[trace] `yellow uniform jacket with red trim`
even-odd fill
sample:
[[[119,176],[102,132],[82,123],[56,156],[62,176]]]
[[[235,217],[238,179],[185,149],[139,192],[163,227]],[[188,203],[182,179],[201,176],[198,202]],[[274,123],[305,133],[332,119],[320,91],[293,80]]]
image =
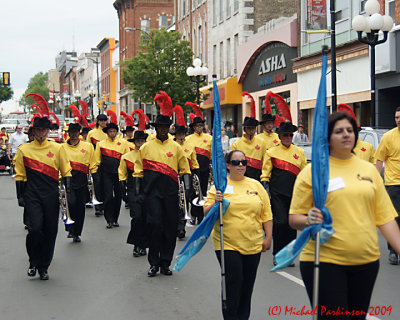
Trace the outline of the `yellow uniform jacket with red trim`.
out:
[[[292,144],[288,148],[282,145],[277,146],[267,150],[264,156],[261,181],[268,181],[270,184],[270,190],[283,195],[290,197],[292,196],[293,188],[296,178],[299,173],[307,164],[303,149]]]
[[[191,173],[187,159],[180,145],[171,139],[168,139],[162,142],[157,138],[147,142],[141,146],[139,153],[134,166],[134,177],[143,177],[143,182],[142,184],[144,193],[147,195],[157,196],[161,198],[168,196],[173,195],[178,193],[178,170],[180,175],[189,174]]]
[[[243,136],[238,140],[233,143],[231,150],[238,150],[242,151],[245,155],[247,161],[246,176],[258,180],[260,180],[261,173],[262,169],[262,165],[265,152],[265,146],[263,141],[254,137],[250,140]]]
[[[121,159],[120,165],[118,169],[119,179],[120,181],[124,181],[127,180],[128,182],[128,186],[132,186],[133,185],[132,180],[133,182],[134,165],[136,160],[139,155],[139,149],[134,149],[127,153],[122,156]]]
[[[72,170],[72,189],[78,189],[87,185],[88,181],[87,179],[87,175],[89,171],[93,173],[96,171],[96,163],[94,157],[94,148],[92,144],[87,142],[81,141],[80,140],[78,144],[74,145],[69,144],[69,140],[62,144],[61,148],[65,150],[71,166]]]
[[[60,172],[62,177],[67,177],[71,176],[71,168],[67,154],[60,144],[46,140],[44,140],[41,145],[36,139],[31,142],[20,145],[15,157],[15,181],[26,181],[27,183],[25,190],[30,191],[42,197],[46,197],[51,194],[58,193],[59,175]]]
[[[200,169],[200,171],[205,171],[209,170],[209,166],[211,157],[212,147],[212,136],[208,134],[202,132],[200,135],[196,133],[194,133],[190,135],[186,138],[186,141],[195,147],[195,150]]]
[[[176,141],[182,148],[184,152],[185,156],[188,160],[189,164],[191,170],[196,169],[194,170],[199,169],[199,164],[197,160],[197,156],[193,145],[192,145],[185,140],[182,144],[180,142]]]
[[[264,144],[265,148],[264,152],[265,151],[271,148],[280,144],[280,140],[278,134],[274,132],[270,133],[270,134],[264,131],[263,132],[263,133],[258,134],[256,137],[257,140],[261,140]]]
[[[108,136],[105,140],[99,141],[95,150],[95,161],[97,166],[101,168],[101,172],[105,172],[109,173],[118,174],[118,169],[122,155],[129,152],[129,147],[127,141],[121,138],[117,137],[112,141]]]
[[[108,137],[106,133],[103,132],[102,128],[99,127],[94,129],[90,130],[87,136],[86,141],[92,143],[94,147],[95,149],[97,144],[97,143],[107,138]]]

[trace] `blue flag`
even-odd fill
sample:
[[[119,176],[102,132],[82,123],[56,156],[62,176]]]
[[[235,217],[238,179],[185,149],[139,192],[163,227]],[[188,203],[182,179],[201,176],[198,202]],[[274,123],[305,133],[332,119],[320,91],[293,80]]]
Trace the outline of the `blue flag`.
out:
[[[320,232],[320,243],[324,245],[334,232],[332,225],[332,219],[329,211],[325,206],[329,180],[329,153],[328,130],[328,114],[326,104],[326,82],[327,56],[324,52],[322,62],[321,79],[314,114],[312,141],[312,163],[311,167],[312,173],[312,189],[314,206],[322,211],[324,219],[322,224],[312,225],[304,229],[297,239],[294,240],[281,250],[275,256],[275,260],[277,264],[271,271],[275,271],[286,267],[291,264],[307,243],[310,238],[315,239],[317,233]]]
[[[215,188],[223,193],[225,191],[227,183],[227,174],[222,146],[221,135],[221,115],[219,94],[216,80],[213,80],[214,113],[213,126],[212,155],[212,165]],[[193,233],[175,259],[178,260],[172,269],[177,271],[181,270],[184,266],[193,256],[199,252],[206,242],[210,235],[215,223],[219,217],[220,204],[216,203]],[[229,201],[224,198],[222,205],[224,215],[229,205]]]

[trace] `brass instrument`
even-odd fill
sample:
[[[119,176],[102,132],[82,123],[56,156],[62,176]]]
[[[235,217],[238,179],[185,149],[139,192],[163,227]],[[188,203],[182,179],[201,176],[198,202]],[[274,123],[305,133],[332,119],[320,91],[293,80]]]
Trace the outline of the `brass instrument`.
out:
[[[192,204],[196,206],[204,206],[205,201],[201,189],[199,177],[195,174],[193,174],[193,187],[197,195],[197,197],[196,198],[192,200]]]
[[[74,223],[75,222],[71,219],[69,211],[67,195],[65,187],[63,183],[60,183],[59,188],[59,198],[61,213],[61,218],[66,225],[69,225]]]
[[[191,220],[192,218],[188,212],[186,199],[185,192],[184,182],[182,181],[181,180],[179,175],[178,174],[179,192],[179,206],[184,212],[184,220]]]
[[[91,199],[90,204],[93,205],[98,205],[103,203],[99,201],[98,201],[95,194],[93,178],[91,174],[89,174],[88,177],[88,185],[91,195]]]
[[[214,183],[213,172],[212,165],[210,162],[209,167],[209,171],[210,171],[208,179],[208,184],[210,188]]]

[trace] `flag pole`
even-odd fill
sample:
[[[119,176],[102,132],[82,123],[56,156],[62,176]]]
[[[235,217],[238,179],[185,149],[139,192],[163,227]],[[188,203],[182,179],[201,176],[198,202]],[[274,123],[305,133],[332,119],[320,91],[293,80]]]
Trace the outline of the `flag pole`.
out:
[[[225,310],[227,309],[226,298],[226,293],[225,272],[225,267],[224,250],[224,246],[223,225],[223,217],[222,202],[220,202],[219,207],[220,230],[220,240],[221,260],[221,279],[222,299],[222,309]]]

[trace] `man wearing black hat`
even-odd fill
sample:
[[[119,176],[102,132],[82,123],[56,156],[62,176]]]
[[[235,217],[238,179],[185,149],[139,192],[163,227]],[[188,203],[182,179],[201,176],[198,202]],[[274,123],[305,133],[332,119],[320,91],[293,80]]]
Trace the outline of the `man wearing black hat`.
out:
[[[264,113],[262,116],[262,120],[260,121],[260,125],[261,123],[263,129],[263,133],[259,134],[256,138],[262,140],[266,149],[267,150],[271,148],[280,144],[280,141],[277,133],[273,132],[275,117],[276,116],[273,116],[269,113]]]
[[[61,172],[66,190],[69,195],[71,191],[71,168],[66,154],[59,144],[47,140],[51,122],[47,117],[40,118],[36,117],[34,121],[32,130],[35,137],[34,141],[21,145],[18,149],[15,159],[15,176],[18,202],[19,206],[24,207],[28,232],[26,240],[26,246],[30,264],[28,270],[28,276],[35,276],[38,270],[41,280],[49,280],[48,269],[53,257],[58,225],[59,199],[59,172]]]
[[[139,150],[139,157],[135,160],[134,170],[135,184],[137,195],[142,190],[140,197],[144,196],[147,219],[149,227],[149,247],[148,260],[150,264],[150,268],[148,272],[148,276],[152,277],[156,275],[159,270],[165,275],[172,275],[172,271],[169,269],[173,256],[176,243],[178,216],[179,207],[178,202],[178,172],[183,178],[185,185],[185,191],[189,190],[190,181],[189,180],[190,170],[188,162],[181,147],[174,141],[168,138],[168,133],[171,122],[169,115],[158,115],[155,122],[150,124],[156,127],[156,138],[145,143]]]
[[[181,146],[188,161],[192,175],[195,174],[199,177],[199,165],[194,147],[186,141],[186,134],[187,130],[185,126],[175,126],[175,130],[174,133],[175,137],[175,141]],[[186,224],[184,208],[180,208],[179,212],[178,229],[178,233],[177,235],[179,239],[183,239],[186,233],[185,228]],[[187,203],[190,201],[190,197],[187,195],[185,195]],[[186,209],[188,211],[188,205]]]
[[[139,197],[135,197],[136,192],[135,183],[133,178],[134,164],[139,154],[139,149],[146,141],[148,134],[143,131],[137,130],[134,134],[133,139],[127,140],[134,144],[136,148],[122,156],[118,172],[121,185],[121,189],[127,189],[127,200],[130,208],[131,224],[131,228],[126,242],[133,245],[133,256],[138,257],[146,255],[146,247],[148,247],[148,238],[146,221],[146,217],[143,204],[143,199],[139,199]]]
[[[126,140],[118,137],[118,126],[113,123],[109,123],[102,131],[107,134],[107,138],[97,143],[97,146],[95,152],[95,160],[99,170],[101,171],[101,185],[103,189],[104,199],[104,216],[107,223],[106,228],[110,229],[113,227],[119,227],[118,220],[120,211],[122,196],[122,191],[119,184],[118,171],[122,155],[130,151]],[[96,173],[92,176],[95,177]]]
[[[68,206],[71,218],[75,222],[69,226],[70,237],[72,237],[74,242],[81,242],[80,238],[83,227],[85,215],[85,204],[88,200],[88,176],[89,170],[93,173],[97,169],[94,160],[94,149],[92,144],[80,140],[80,134],[81,126],[76,123],[71,123],[68,128],[68,132],[69,138],[61,147],[67,155],[72,169],[71,192],[68,198]]]
[[[257,139],[255,135],[256,131],[256,128],[259,124],[257,120],[251,117],[245,117],[243,124],[242,124],[244,133],[241,139],[234,142],[230,150],[238,150],[243,151],[246,157],[247,164],[245,176],[255,179],[260,181],[260,179],[265,148],[263,141],[261,139]]]
[[[204,121],[201,117],[195,117],[190,125],[193,129],[194,133],[189,135],[186,140],[189,143],[195,147],[196,154],[199,165],[199,175],[201,191],[204,196],[207,194],[208,181],[210,172],[210,165],[212,146],[212,136],[203,132],[205,119]],[[195,224],[195,220],[197,217],[197,222],[200,223],[204,217],[203,208],[193,206],[191,212],[194,219],[191,220],[191,224]]]
[[[81,136],[83,141],[90,142],[87,139],[88,133],[91,131],[90,127],[83,127],[81,130]]]
[[[293,132],[297,131],[297,127],[290,122],[281,122],[277,132],[281,141],[280,145],[267,150],[264,157],[261,180],[264,187],[270,195],[271,199],[271,207],[273,215],[273,256],[284,247],[296,238],[297,232],[289,226],[288,218],[293,189],[296,178],[299,173],[307,164],[303,149],[292,144]]]

